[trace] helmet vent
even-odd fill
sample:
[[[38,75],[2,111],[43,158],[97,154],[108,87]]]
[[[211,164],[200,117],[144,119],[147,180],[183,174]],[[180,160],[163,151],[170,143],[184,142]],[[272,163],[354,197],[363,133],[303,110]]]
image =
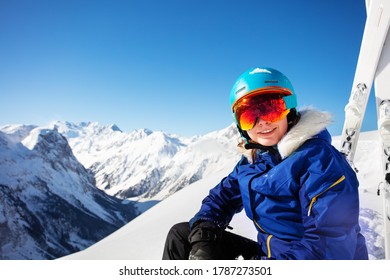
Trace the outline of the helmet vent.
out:
[[[263,82],[268,83],[278,83],[278,80],[266,80]]]

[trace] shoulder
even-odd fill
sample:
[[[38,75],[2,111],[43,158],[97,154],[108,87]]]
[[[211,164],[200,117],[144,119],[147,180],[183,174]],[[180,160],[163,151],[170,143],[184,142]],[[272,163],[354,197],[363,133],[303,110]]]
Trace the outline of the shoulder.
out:
[[[278,144],[278,148],[280,155],[284,158],[288,157],[309,140],[320,140],[320,142],[324,141],[330,144],[331,138],[326,128],[332,121],[332,117],[329,113],[320,111],[310,108],[311,109],[306,109],[299,112],[301,116],[299,121],[281,140]]]

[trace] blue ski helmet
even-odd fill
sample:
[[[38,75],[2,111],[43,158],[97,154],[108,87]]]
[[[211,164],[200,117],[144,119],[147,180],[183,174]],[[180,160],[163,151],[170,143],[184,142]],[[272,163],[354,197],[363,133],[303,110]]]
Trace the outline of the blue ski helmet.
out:
[[[287,109],[297,108],[297,99],[292,85],[288,78],[284,74],[279,71],[272,68],[266,67],[258,67],[250,69],[242,74],[236,81],[233,86],[230,93],[230,104],[232,109],[238,100],[244,97],[249,95],[266,94],[272,94],[272,90],[274,89],[275,93],[284,95],[283,98]]]

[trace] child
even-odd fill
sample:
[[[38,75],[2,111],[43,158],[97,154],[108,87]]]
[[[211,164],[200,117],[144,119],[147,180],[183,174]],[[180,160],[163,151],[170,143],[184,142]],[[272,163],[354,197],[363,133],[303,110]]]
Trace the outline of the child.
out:
[[[358,182],[356,176],[343,155],[331,145],[331,137],[326,128],[331,119],[329,114],[312,109],[296,111],[297,99],[292,85],[286,76],[273,68],[254,68],[243,73],[234,84],[230,94],[230,102],[234,118],[243,141],[240,145],[244,154],[232,172],[210,191],[209,195],[203,200],[200,210],[189,222],[181,223],[173,226],[168,234],[162,259],[191,259],[195,260],[244,258],[251,259],[369,259],[364,237],[360,232]],[[252,221],[258,232],[257,242],[225,231],[234,214],[240,212],[243,208]]]

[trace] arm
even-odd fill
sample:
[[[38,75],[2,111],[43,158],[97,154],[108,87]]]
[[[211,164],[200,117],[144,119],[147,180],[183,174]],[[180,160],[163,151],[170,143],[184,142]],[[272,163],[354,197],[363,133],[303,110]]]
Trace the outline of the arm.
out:
[[[198,212],[190,221],[190,225],[191,231],[188,238],[191,248],[189,255],[189,260],[200,260],[219,259],[221,258],[219,245],[218,245],[223,232],[231,220],[234,214],[242,210],[243,206],[240,191],[237,180],[237,171],[241,161],[236,165],[235,169],[216,186],[210,190],[209,194],[202,202],[201,208]]]
[[[242,200],[237,178],[239,166],[247,160],[243,158],[238,163],[232,172],[226,177],[216,186],[210,190],[209,194],[202,202],[201,208],[198,212],[190,221],[191,229],[194,224],[200,221],[209,221],[214,223],[221,228],[225,228],[231,220],[234,214],[240,212],[243,208]]]

